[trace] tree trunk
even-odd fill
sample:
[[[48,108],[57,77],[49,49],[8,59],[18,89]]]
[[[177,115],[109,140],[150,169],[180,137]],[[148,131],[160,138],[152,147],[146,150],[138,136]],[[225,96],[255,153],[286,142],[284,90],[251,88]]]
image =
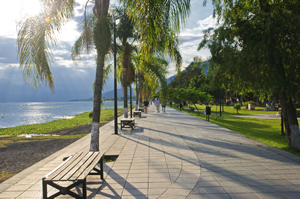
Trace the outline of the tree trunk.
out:
[[[139,107],[138,106],[138,98],[139,94],[138,90],[139,92],[138,83],[138,72],[136,75],[136,105],[135,109],[137,112]]]
[[[126,66],[127,67],[123,61],[123,82],[124,98],[124,118],[128,118],[128,95],[127,80],[127,70]]]
[[[128,88],[126,87],[124,87],[124,118],[128,118]]]
[[[287,98],[284,92],[280,94],[280,101],[283,113],[283,118],[285,126],[285,132],[288,144],[291,147],[293,147],[299,150],[300,148],[300,137],[299,126],[296,113],[296,109],[293,104],[291,98]]]
[[[139,101],[141,102],[139,103],[141,107],[142,103],[142,73],[139,73],[138,78],[139,76],[139,90],[140,100]]]
[[[96,75],[94,93],[93,114],[92,127],[91,136],[90,147],[90,151],[99,151],[99,144],[100,124],[101,104],[102,97],[103,77],[103,72],[105,59],[105,55],[108,53],[108,49],[103,49],[103,47],[101,47],[102,43],[99,45],[98,41],[95,41],[98,56],[97,57],[97,64]],[[98,21],[102,17],[107,17],[109,6],[109,0],[95,0],[95,5],[93,9],[94,14],[98,19]],[[103,39],[110,39],[110,35],[108,37]]]
[[[199,115],[199,111],[195,103],[192,102],[194,105],[198,113],[198,117]]]
[[[102,96],[103,76],[104,61],[104,57],[98,56],[97,63],[96,76],[94,92],[93,112],[92,128],[91,135],[90,147],[90,151],[99,151],[99,138],[100,118],[101,102]]]
[[[132,85],[130,85],[130,118],[132,118]]]

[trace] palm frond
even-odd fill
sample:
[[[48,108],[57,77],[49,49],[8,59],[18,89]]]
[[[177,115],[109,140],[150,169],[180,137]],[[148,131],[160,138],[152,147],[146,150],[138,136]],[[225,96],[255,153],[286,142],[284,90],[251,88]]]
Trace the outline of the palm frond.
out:
[[[73,47],[72,48],[71,55],[73,60],[79,59],[80,61],[81,57],[80,54],[83,52],[90,53],[93,48],[94,44],[93,37],[93,28],[95,25],[97,18],[92,14],[91,14],[86,17],[87,16],[85,16],[80,25],[80,27],[79,29],[81,33],[80,37],[77,39]]]
[[[50,64],[52,60],[52,54],[51,47],[56,46],[57,38],[57,34],[61,29],[62,25],[71,17],[74,8],[75,0],[44,0],[42,5],[43,11],[40,15],[28,18],[23,19],[19,21],[17,26],[18,32],[17,49],[18,53],[18,57],[20,60],[20,67],[25,77],[28,82],[32,82],[35,88],[43,81],[47,87],[48,85],[53,92],[54,90],[54,86],[52,74],[50,68]]]

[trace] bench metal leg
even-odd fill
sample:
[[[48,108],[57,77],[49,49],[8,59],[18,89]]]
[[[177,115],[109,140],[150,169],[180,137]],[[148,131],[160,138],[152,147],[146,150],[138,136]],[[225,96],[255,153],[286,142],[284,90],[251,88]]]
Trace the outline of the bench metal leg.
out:
[[[83,198],[86,199],[87,192],[86,185],[86,178],[85,178],[82,183],[83,195],[82,199]]]
[[[103,169],[103,162],[104,156],[102,156],[100,160],[100,165],[101,173],[100,173],[102,181],[104,179],[103,172],[104,174]]]
[[[69,195],[75,198],[84,199],[86,199],[86,178],[83,180],[79,180],[70,185],[66,187],[63,187],[57,184],[52,181],[44,181],[44,178],[43,181],[43,199],[53,199],[61,195]],[[82,185],[83,192],[83,196],[82,197],[75,193],[71,191],[71,189],[79,185]],[[48,197],[47,194],[47,185],[49,185],[59,190],[58,192]]]
[[[100,169],[94,168],[93,169],[95,172],[96,170],[96,174],[94,171],[92,174],[92,172],[87,175],[100,175],[100,179],[103,180],[104,179],[103,172],[103,158],[105,157],[102,156],[99,162],[100,166]]]
[[[45,178],[42,178],[42,185],[43,195],[43,199],[47,199],[47,183],[44,182]]]

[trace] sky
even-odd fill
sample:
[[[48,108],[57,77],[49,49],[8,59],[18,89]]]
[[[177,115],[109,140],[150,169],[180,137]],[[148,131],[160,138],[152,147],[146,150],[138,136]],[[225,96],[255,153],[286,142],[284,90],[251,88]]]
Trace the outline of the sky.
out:
[[[79,36],[78,25],[82,19],[85,4],[87,0],[76,0],[75,12],[73,19],[67,22],[58,36],[58,42],[56,47],[52,49],[53,57],[53,61],[51,64],[51,70],[53,75],[55,92],[53,92],[47,87],[43,83],[35,89],[32,84],[27,82],[24,77],[19,62],[17,55],[17,22],[24,17],[36,14],[40,11],[39,6],[39,0],[10,0],[10,1],[0,1],[0,22],[1,26],[0,33],[0,102],[30,102],[67,101],[77,99],[86,99],[93,96],[93,92],[92,85],[95,79],[96,65],[95,58],[95,54],[85,55],[82,57],[82,61],[76,64],[72,61],[70,52],[73,45]],[[186,24],[181,30],[179,40],[180,43],[179,48],[183,59],[182,70],[190,64],[195,56],[200,56],[205,59],[211,55],[207,49],[197,51],[197,47],[203,37],[202,31],[211,27],[216,27],[216,20],[212,18],[213,8],[211,2],[207,2],[206,8],[202,6],[203,0],[191,0],[191,12]],[[107,92],[113,90],[113,76],[111,75],[105,87],[103,92]],[[175,64],[170,61],[168,77],[175,75]],[[119,5],[118,0],[110,0],[111,4]],[[119,84],[118,88],[122,87]]]

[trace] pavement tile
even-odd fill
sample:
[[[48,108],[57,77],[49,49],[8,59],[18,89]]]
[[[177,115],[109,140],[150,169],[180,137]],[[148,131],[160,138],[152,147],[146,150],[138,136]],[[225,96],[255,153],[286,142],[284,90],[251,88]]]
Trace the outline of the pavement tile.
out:
[[[41,198],[43,197],[42,192],[34,191],[27,191],[23,193],[18,196],[18,198]]]
[[[272,186],[268,185],[250,185],[249,188],[254,192],[265,193],[263,192],[268,193],[277,192],[279,191]]]
[[[122,199],[148,199],[148,197],[144,196],[122,196]]]
[[[6,192],[7,192],[14,191],[12,192],[19,191],[24,191],[28,189],[32,186],[34,185],[28,184],[17,184],[15,185],[14,185],[7,189]]]
[[[191,194],[187,196],[186,199],[203,199],[203,196],[199,194]]]
[[[147,197],[148,191],[148,189],[143,189],[131,188],[127,188],[123,190],[122,197],[127,196],[143,196]]]
[[[208,187],[200,187],[198,188],[200,192],[200,193],[205,194],[222,194],[227,192],[223,189],[224,188],[220,186],[218,187],[214,186],[212,187],[206,186]]]
[[[285,180],[270,179],[265,180],[271,185],[285,186],[289,186],[294,185],[293,183],[289,181],[284,179]]]
[[[15,198],[23,193],[22,191],[10,191],[8,192],[4,192],[0,193],[0,197],[1,199],[10,198]]]
[[[229,193],[229,195],[231,198],[232,199],[259,199],[259,198],[256,194],[252,193],[237,193],[233,194]]]
[[[274,189],[275,187],[278,191],[283,192],[300,192],[300,186],[296,185],[286,186],[275,186],[274,184]],[[300,194],[299,197],[300,199]]]
[[[191,191],[191,189],[178,189],[170,188],[166,190],[163,194],[165,196],[167,195],[174,196],[172,195],[177,196],[187,196]]]
[[[284,193],[290,198],[288,199],[299,199],[300,193],[300,192],[288,192]]]
[[[148,188],[149,184],[147,183],[126,183],[125,185],[125,189],[130,188],[137,188],[135,189],[144,188]]]
[[[167,189],[167,187],[165,188],[161,188],[157,187],[159,188],[149,188],[148,193],[150,195],[160,195],[164,193]]]
[[[231,197],[227,194],[203,194],[203,197],[206,199],[231,199]]]
[[[172,185],[171,184],[170,182],[154,182],[150,183],[149,181],[149,187],[150,189],[161,188],[166,188]]]
[[[283,175],[271,174],[273,175],[268,175],[260,174],[259,177],[266,180],[283,180],[285,179],[281,176]]]
[[[263,199],[288,199],[288,196],[282,193],[257,193],[258,196]]]
[[[238,187],[245,185],[242,181],[232,180],[227,180],[223,181],[218,181],[220,185],[224,187],[225,186],[233,187],[236,186],[240,186]]]
[[[252,190],[245,186],[223,186],[223,187],[227,193],[251,193],[252,191]]]

